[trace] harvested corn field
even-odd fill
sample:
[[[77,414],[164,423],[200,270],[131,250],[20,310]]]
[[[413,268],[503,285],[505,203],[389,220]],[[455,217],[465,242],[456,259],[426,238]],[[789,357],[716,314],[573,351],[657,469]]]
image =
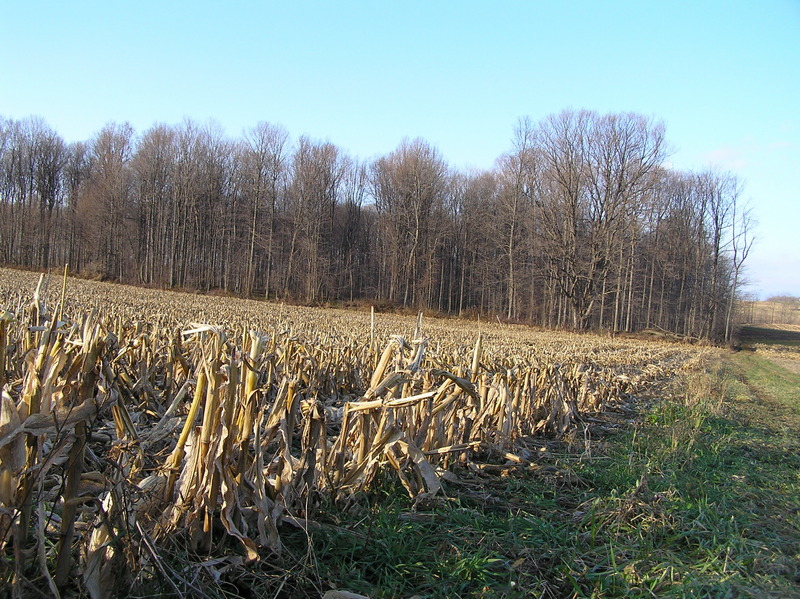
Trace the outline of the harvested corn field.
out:
[[[468,465],[495,456],[525,462],[517,442],[530,436],[559,437],[570,433],[585,417],[701,360],[704,350],[685,345],[538,331],[519,326],[293,307],[227,298],[174,293],[0,270],[0,385],[3,394],[0,421],[0,550],[4,555],[2,578],[22,595],[34,587],[105,597],[141,576],[159,576],[161,548],[178,540],[202,555],[237,553],[250,562],[280,553],[285,527],[308,527],[322,505],[344,505],[380,478],[393,477],[416,502],[440,494],[444,474],[453,464]]]

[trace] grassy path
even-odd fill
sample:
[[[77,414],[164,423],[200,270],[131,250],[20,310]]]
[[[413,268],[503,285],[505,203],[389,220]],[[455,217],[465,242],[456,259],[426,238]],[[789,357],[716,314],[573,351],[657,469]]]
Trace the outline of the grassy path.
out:
[[[750,596],[800,597],[800,376],[761,354],[744,351],[729,357],[734,380],[728,377],[730,401],[726,417],[735,426],[721,439],[728,439],[718,475],[729,470],[731,478],[720,489],[733,501],[732,514],[745,524],[742,537],[750,546],[749,556],[745,550],[741,565],[751,587],[743,582],[741,590]]]
[[[737,367],[739,375],[751,390],[754,396],[758,398],[762,407],[767,410],[776,410],[778,414],[782,413],[790,415],[788,425],[800,431],[800,374],[793,372],[782,363],[775,359],[753,352],[744,351],[737,354],[730,359]]]
[[[800,597],[800,377],[751,352],[722,356],[704,376],[695,376],[684,382],[674,399],[656,403],[633,432],[613,441],[607,453],[608,462],[579,465],[578,472],[593,483],[592,513],[581,524],[590,528],[595,552],[607,556],[605,568],[587,570],[574,596],[601,597],[623,596],[694,597]]]

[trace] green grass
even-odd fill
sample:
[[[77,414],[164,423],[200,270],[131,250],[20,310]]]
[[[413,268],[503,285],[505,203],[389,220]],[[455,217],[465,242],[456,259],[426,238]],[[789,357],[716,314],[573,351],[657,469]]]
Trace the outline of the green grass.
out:
[[[213,583],[203,586],[204,596],[319,597],[330,588],[346,590],[373,598],[528,597],[710,597],[800,598],[800,378],[752,351],[723,355],[705,371],[672,383],[638,406],[637,417],[622,409],[615,422],[627,424],[620,428],[596,428],[563,443],[549,443],[536,462],[540,468],[507,467],[501,475],[486,475],[470,470],[455,471],[461,483],[445,483],[446,495],[414,505],[388,480],[371,493],[339,506],[321,506],[311,533],[287,527],[282,533],[286,546],[281,556],[266,556],[257,565],[227,568]],[[187,579],[207,576],[199,569],[185,573]]]
[[[762,400],[762,406],[767,412],[774,411],[778,417],[785,409],[796,415],[800,413],[800,375],[789,371],[785,368],[766,357],[757,353],[741,352],[732,358],[733,362],[737,369],[737,374]],[[797,419],[791,419],[791,425],[796,426],[798,423]]]
[[[662,402],[636,428],[627,445],[615,443],[608,455],[612,458],[602,469],[588,463],[580,473],[594,482],[593,510],[583,524],[606,533],[594,535],[593,545],[599,555],[608,554],[607,578],[582,586],[580,596],[630,596],[787,597],[800,596],[800,523],[798,433],[796,402],[797,387],[771,387],[784,373],[760,379],[775,395],[772,403],[753,393],[749,380],[759,373],[760,364],[739,356],[716,366],[712,372],[688,382],[688,391],[682,401]]]

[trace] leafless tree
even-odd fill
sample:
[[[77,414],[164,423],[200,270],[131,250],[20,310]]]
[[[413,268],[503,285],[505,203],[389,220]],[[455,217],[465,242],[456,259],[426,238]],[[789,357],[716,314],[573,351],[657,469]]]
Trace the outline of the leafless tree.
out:
[[[378,214],[381,240],[381,276],[383,293],[387,299],[406,305],[421,305],[423,298],[422,290],[425,281],[430,279],[430,263],[428,258],[435,245],[435,235],[436,217],[441,211],[448,169],[439,152],[421,139],[404,140],[394,152],[373,162],[371,173],[371,186]]]
[[[286,292],[301,295],[307,302],[314,302],[331,296],[334,285],[331,275],[333,248],[332,232],[336,208],[339,201],[346,163],[340,150],[330,142],[316,143],[305,137],[301,137],[292,159],[288,194],[291,223],[291,231],[289,251],[284,288]]]
[[[140,139],[131,165],[135,178],[134,194],[137,209],[139,278],[142,283],[151,284],[165,284],[168,278],[167,269],[169,262],[170,247],[168,241],[176,224],[172,219],[175,199],[174,177],[176,154],[176,135],[174,129],[165,125],[156,125],[147,131]]]
[[[614,268],[618,274],[615,291],[618,297],[616,314],[625,300],[623,283],[633,267],[637,224],[645,196],[654,185],[653,173],[663,159],[663,126],[637,115],[630,114],[602,116],[588,111],[567,111],[547,118],[540,125],[541,153],[545,167],[542,174],[541,215],[550,257],[547,268],[570,307],[572,327],[582,329],[588,326],[598,299],[603,299],[608,291],[608,276]],[[630,248],[625,251],[626,236]]]
[[[249,240],[247,251],[247,267],[244,291],[245,295],[251,294],[259,268],[257,262],[257,249],[265,252],[262,272],[265,297],[269,298],[272,294],[274,250],[276,227],[276,216],[280,192],[286,173],[286,156],[289,134],[283,127],[265,122],[260,122],[253,128],[246,132],[240,167],[243,193],[250,209]]]
[[[128,124],[109,123],[97,134],[90,144],[89,167],[89,176],[79,201],[78,207],[83,225],[84,243],[92,248],[90,268],[96,272],[120,280],[125,280],[126,259],[131,253],[131,248],[127,245],[130,240],[128,233],[131,216],[129,202],[132,182],[130,174],[129,164],[133,151],[133,128]]]
[[[737,188],[732,198],[729,251],[732,268],[732,279],[728,299],[728,305],[726,314],[724,339],[729,342],[732,336],[733,316],[734,306],[737,300],[743,267],[749,255],[755,241],[754,230],[754,220],[752,207],[746,204],[742,205],[740,198],[740,192]]]
[[[502,156],[498,163],[498,171],[501,186],[495,224],[497,228],[497,236],[502,239],[502,252],[504,256],[506,287],[506,297],[505,316],[510,319],[519,317],[518,298],[520,283],[520,270],[525,263],[525,246],[535,238],[535,229],[533,203],[538,174],[537,170],[540,154],[536,145],[536,132],[532,123],[527,117],[519,120],[514,132],[512,153]]]

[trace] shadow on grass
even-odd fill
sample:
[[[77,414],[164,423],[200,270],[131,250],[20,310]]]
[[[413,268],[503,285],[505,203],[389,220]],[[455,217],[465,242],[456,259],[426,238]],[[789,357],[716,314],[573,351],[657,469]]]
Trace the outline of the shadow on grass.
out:
[[[747,325],[742,327],[739,333],[739,338],[742,346],[751,346],[758,343],[769,345],[779,345],[800,346],[800,331],[759,326],[757,325]]]

